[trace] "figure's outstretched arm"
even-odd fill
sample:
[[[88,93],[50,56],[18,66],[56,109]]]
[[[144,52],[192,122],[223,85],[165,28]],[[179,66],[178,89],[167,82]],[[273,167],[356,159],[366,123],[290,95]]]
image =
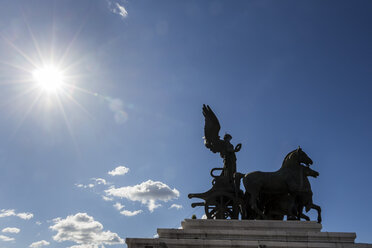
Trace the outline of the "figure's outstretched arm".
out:
[[[239,152],[242,146],[242,144],[240,143],[236,145],[234,150],[235,152]]]

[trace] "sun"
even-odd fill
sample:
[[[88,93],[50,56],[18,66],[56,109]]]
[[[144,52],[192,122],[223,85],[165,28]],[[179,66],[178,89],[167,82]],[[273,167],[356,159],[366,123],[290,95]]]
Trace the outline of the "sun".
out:
[[[39,68],[35,69],[32,74],[35,82],[40,89],[48,93],[57,93],[62,89],[64,84],[64,80],[62,71],[58,68],[52,65],[46,65],[46,66]]]

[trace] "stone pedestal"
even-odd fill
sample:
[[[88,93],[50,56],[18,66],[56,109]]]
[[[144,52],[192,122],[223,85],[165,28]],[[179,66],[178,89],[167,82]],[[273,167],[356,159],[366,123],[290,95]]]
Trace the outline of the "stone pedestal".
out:
[[[372,248],[372,244],[359,244],[354,242],[356,237],[356,233],[332,232],[321,232],[322,225],[312,221],[308,222],[302,221],[277,221],[255,220],[213,220],[187,219],[182,222],[182,229],[157,229],[159,238],[127,238],[126,241],[128,248],[170,248],[201,247],[206,248],[219,247],[230,248],[228,247],[241,248],[282,248],[286,247],[291,248],[353,248]]]

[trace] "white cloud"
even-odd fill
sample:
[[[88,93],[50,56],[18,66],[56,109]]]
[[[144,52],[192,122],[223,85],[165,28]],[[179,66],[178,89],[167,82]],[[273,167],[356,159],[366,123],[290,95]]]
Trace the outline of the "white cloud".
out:
[[[119,212],[120,210],[120,214],[127,216],[134,216],[139,214],[143,212],[144,211],[140,210],[131,211],[123,209],[125,206],[117,202],[113,205]]]
[[[78,214],[67,216],[65,219],[57,218],[53,220],[55,224],[49,228],[58,232],[53,238],[56,242],[71,241],[77,243],[77,245],[71,247],[78,248],[84,247],[88,248],[99,247],[99,246],[103,247],[103,245],[123,244],[124,240],[120,238],[117,234],[110,231],[103,231],[103,225],[99,222],[94,220],[94,218],[85,213],[76,213]]]
[[[118,3],[116,3],[116,7],[117,7],[119,11],[119,15],[120,15],[124,18],[128,16],[128,12],[127,11],[124,7],[125,6],[122,6]]]
[[[8,241],[13,241],[16,239],[7,236],[1,235],[0,236],[0,240],[10,242]]]
[[[40,241],[38,241],[33,243],[28,247],[33,248],[39,248],[43,246],[48,246],[50,243],[48,241],[42,240]]]
[[[105,201],[113,201],[114,199],[110,197],[104,196],[103,194],[102,199]]]
[[[110,0],[109,3],[109,7],[111,11],[112,12],[119,15],[123,18],[126,18],[128,15],[128,13],[124,6],[123,6],[116,2],[114,3],[113,4]]]
[[[16,216],[20,218],[25,220],[29,220],[29,219],[33,218],[33,214],[32,213],[24,212],[20,213],[16,213],[14,209],[4,209],[0,210],[0,218],[12,216]]]
[[[142,210],[131,211],[127,210],[124,210],[120,211],[120,214],[127,216],[134,216],[139,214],[143,212]]]
[[[33,214],[31,213],[18,213],[16,216],[22,219],[28,220],[32,218],[33,218]]]
[[[119,188],[112,187],[106,190],[105,191],[107,195],[117,197],[124,198],[128,199],[132,201],[139,201],[143,204],[146,204],[151,213],[153,210],[161,205],[156,203],[156,201],[162,201],[166,202],[179,197],[179,192],[176,188],[172,189],[167,185],[159,181],[148,180],[148,181],[142,183],[134,186],[121,187]]]
[[[94,183],[84,184],[79,183],[78,185],[76,182],[75,186],[79,188],[83,188],[85,189],[89,188],[93,188],[97,185],[106,185],[108,184],[106,180],[102,178],[92,178],[90,179],[94,181]]]
[[[88,185],[80,184],[75,184],[75,186],[77,186],[79,188],[93,188],[94,186],[94,184],[86,184]]]
[[[183,206],[178,204],[172,204],[170,207],[170,209],[174,208],[178,210],[183,208]]]
[[[124,166],[119,166],[117,167],[113,170],[108,172],[108,174],[112,176],[123,175],[129,172],[129,168],[128,168]]]
[[[95,181],[99,186],[101,184],[106,185],[107,183],[105,179],[101,178],[92,178],[92,180],[96,180]]]
[[[163,206],[160,204],[156,204],[155,200],[150,200],[148,203],[148,209],[151,211],[149,212],[153,212],[156,208]]]
[[[38,225],[41,225],[43,223],[39,221],[34,222]]]
[[[207,219],[207,217],[204,213],[201,219]]]
[[[20,231],[20,229],[19,228],[11,227],[7,227],[1,230],[3,231],[1,232],[6,233],[19,233]]]
[[[5,217],[12,216],[16,215],[14,210],[12,209],[7,209],[9,210],[3,209],[1,210],[0,211],[0,218]]]
[[[117,204],[116,202],[113,206],[118,210],[122,210],[120,209],[124,208],[124,205],[121,204],[117,202]]]
[[[139,214],[143,212],[144,211],[140,210],[131,211],[123,209],[124,207],[125,206],[117,202],[113,205],[119,212],[120,210],[120,214],[127,216],[134,216]]]

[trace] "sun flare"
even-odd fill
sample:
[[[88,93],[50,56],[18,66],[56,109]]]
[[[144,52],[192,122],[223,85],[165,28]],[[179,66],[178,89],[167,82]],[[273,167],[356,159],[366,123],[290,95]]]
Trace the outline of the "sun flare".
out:
[[[45,66],[41,68],[38,68],[33,71],[33,77],[39,88],[44,91],[48,93],[56,93],[62,89],[64,83],[63,78],[63,74],[61,70],[52,65],[48,65],[50,66]]]

